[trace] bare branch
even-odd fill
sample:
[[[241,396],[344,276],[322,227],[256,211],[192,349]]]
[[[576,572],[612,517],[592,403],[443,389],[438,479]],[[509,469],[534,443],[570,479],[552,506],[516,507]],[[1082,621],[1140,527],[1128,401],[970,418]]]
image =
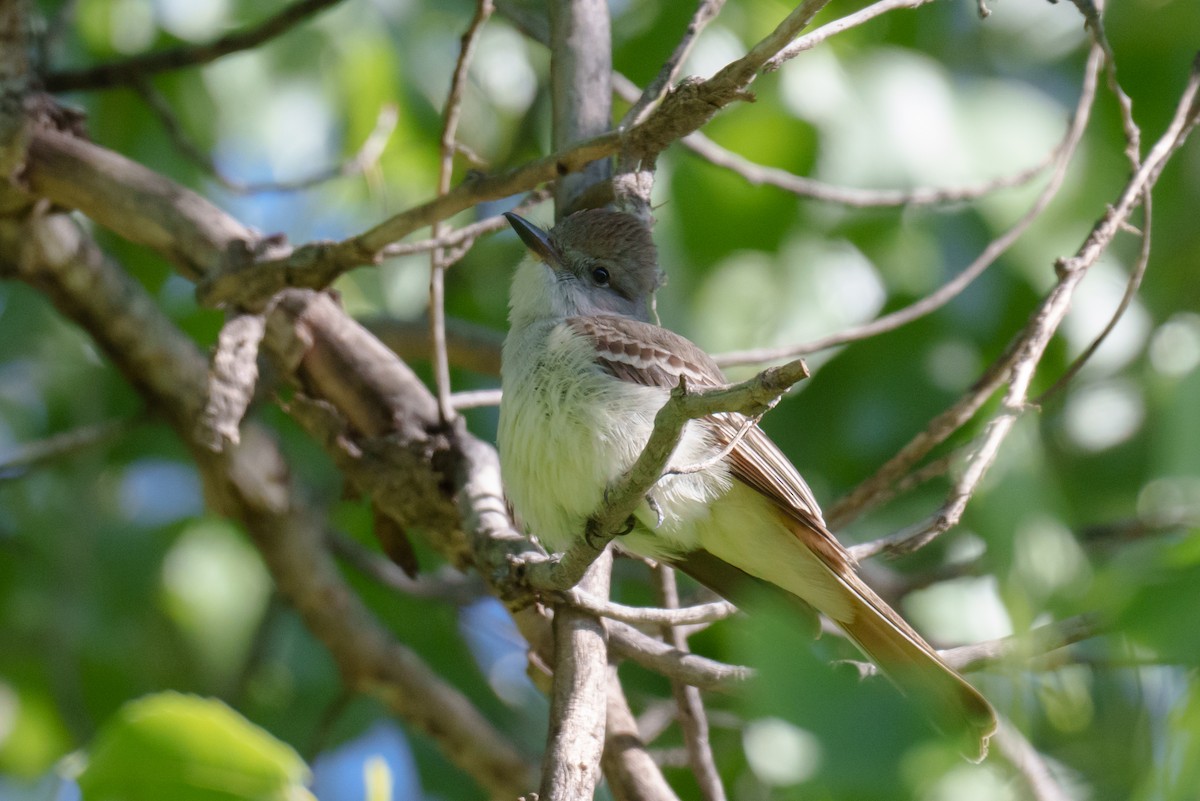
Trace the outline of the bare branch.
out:
[[[215,454],[191,438],[207,379],[207,365],[192,341],[175,329],[140,285],[109,263],[70,217],[58,214],[29,220],[24,226],[0,225],[0,258],[4,267],[48,294],[65,315],[79,322],[192,450],[214,510],[239,522],[255,542],[278,587],[336,659],[347,687],[375,696],[440,745],[448,757],[495,796],[516,796],[533,784],[531,767],[457,689],[440,679],[418,655],[397,643],[348,587],[323,546],[324,536],[318,515],[301,501],[288,482],[289,467],[269,436],[255,426],[244,427],[240,443]]]
[[[726,801],[725,790],[716,767],[709,738],[709,724],[699,690],[673,678],[671,684],[678,711],[678,719],[683,733],[690,766],[699,786],[702,798],[706,801]],[[663,607],[670,609],[678,608],[679,599],[674,570],[664,565],[659,565],[655,571],[659,580],[660,601]],[[663,638],[681,653],[689,651],[686,638],[679,628],[664,627]]]
[[[1101,14],[1103,4],[1102,0],[1071,0],[1083,17],[1094,42],[1104,51],[1105,57],[1107,85],[1117,102],[1120,112],[1126,140],[1125,154],[1134,170],[1140,166],[1140,146],[1141,132],[1133,118],[1132,101],[1120,84],[1117,77],[1115,54],[1108,40]]]
[[[1057,195],[1089,120],[1095,97],[1099,70],[1102,63],[1102,52],[1094,47],[1089,56],[1080,97],[1065,135],[1053,155],[1054,168],[1047,184],[1024,215],[1010,228],[991,242],[970,265],[948,282],[926,297],[903,308],[856,327],[801,344],[776,348],[746,350],[718,355],[716,360],[723,366],[760,363],[812,353],[878,335],[896,329],[943,307],[957,296],[994,263],[1034,224]]]
[[[726,601],[719,601],[681,608],[651,608],[627,606],[609,601],[602,601],[576,588],[561,592],[563,597],[573,606],[594,615],[638,626],[651,625],[684,626],[709,623],[729,618],[739,612],[735,606]]]
[[[498,407],[501,401],[501,389],[486,389],[484,390],[464,391],[453,393],[449,399],[451,406],[456,410],[486,407]]]
[[[440,142],[440,157],[437,196],[445,196],[450,189],[456,145],[457,128],[461,115],[461,107],[469,66],[483,26],[494,10],[491,0],[478,0],[475,13],[461,39],[461,44],[443,114],[443,126]],[[450,400],[451,391],[445,334],[444,271],[451,263],[443,247],[437,247],[431,252],[428,312],[432,346],[432,362],[439,413],[443,424],[455,416],[454,407]],[[431,238],[437,240],[444,232],[444,222],[439,220],[432,225]]]
[[[101,225],[135,243],[147,246],[168,257],[184,277],[194,281],[220,273],[234,264],[249,264],[253,254],[268,252],[279,243],[261,237],[203,197],[125,157],[65,133],[42,128],[29,141],[29,159],[24,176],[32,191],[70,209],[79,209]]]
[[[604,744],[604,732],[607,703],[607,645],[604,625],[597,619],[563,604],[556,606],[554,621],[554,677],[547,748],[543,760],[539,799],[562,801],[591,798],[595,791]],[[610,551],[590,566],[581,583],[584,592],[607,597],[612,564]]]
[[[1016,347],[1011,344],[966,394],[938,416],[869,478],[861,483],[827,510],[826,518],[834,529],[841,528],[875,503],[875,499],[889,492],[889,488],[932,450],[965,424],[1005,381],[1018,355]],[[1057,181],[1061,182],[1061,173],[1085,130],[1094,101],[1100,68],[1102,64],[1102,51],[1093,45],[1088,58],[1080,100],[1076,108],[1069,136],[1070,144],[1059,157],[1064,159],[1056,170]],[[887,329],[883,323],[903,319],[917,304],[890,314],[857,329],[800,346],[803,350],[816,346],[824,347],[875,333],[877,327]],[[972,266],[988,263],[984,259],[999,243],[1005,247],[1012,242],[1005,243],[1017,226],[993,242]],[[1026,227],[1035,219],[1032,207],[1017,225]],[[1045,189],[1041,198],[1047,203],[1051,200]],[[764,354],[733,354],[738,359],[748,355]],[[1034,209],[1045,204],[1036,202]],[[917,303],[926,304],[927,298]]]
[[[1042,625],[1024,634],[939,651],[946,663],[963,673],[988,668],[1015,656],[1024,660],[1047,654],[1096,636],[1101,632],[1101,621],[1097,614],[1084,614]]]
[[[624,116],[618,125],[618,129],[624,129],[637,124],[643,120],[647,111],[662,98],[667,89],[677,78],[680,70],[701,32],[718,15],[726,0],[701,0],[688,25],[687,29],[670,56]]]
[[[1032,745],[1011,721],[1002,718],[993,741],[999,751],[1018,771],[1025,780],[1031,801],[1074,801],[1075,796],[1067,792],[1053,775],[1045,758]]]
[[[858,208],[871,208],[895,206],[916,206],[953,203],[976,199],[999,190],[1019,186],[1029,182],[1058,160],[1068,140],[1064,139],[1038,163],[1019,172],[972,185],[942,188],[922,187],[906,190],[872,189],[839,186],[793,174],[781,169],[760,165],[722,147],[698,131],[683,138],[682,144],[716,166],[729,169],[754,185],[767,184],[815,200]]]
[[[1062,391],[1078,373],[1116,327],[1135,298],[1148,267],[1151,247],[1152,219],[1152,205],[1151,196],[1148,191],[1142,198],[1142,224],[1140,229],[1141,245],[1137,259],[1131,271],[1122,297],[1112,315],[1102,330],[1072,362],[1061,377],[1050,387],[1033,400],[1033,405],[1039,406]]]
[[[22,443],[0,453],[0,481],[9,480],[24,474],[36,466],[70,456],[79,451],[110,441],[133,428],[139,422],[131,418],[110,420],[65,431],[37,441]]]
[[[609,10],[606,0],[554,0],[548,4],[551,57],[550,89],[552,98],[552,141],[555,148],[560,149],[597,135],[611,128],[611,86],[612,60]],[[606,180],[612,174],[608,160],[597,160],[580,170],[561,176],[555,184],[556,220],[575,211],[588,189]]]
[[[770,58],[764,65],[764,70],[768,72],[778,70],[783,63],[812,48],[833,36],[863,24],[885,13],[900,9],[915,9],[934,0],[880,0],[880,1],[822,26],[799,38]]]
[[[1044,350],[1065,316],[1075,289],[1086,273],[1127,223],[1130,215],[1153,186],[1165,163],[1186,138],[1199,116],[1195,98],[1200,91],[1200,62],[1198,58],[1168,129],[1150,151],[1140,169],[1131,177],[1116,204],[1109,208],[1074,255],[1057,262],[1058,281],[1036,310],[1009,350],[1013,357],[1008,388],[1002,400],[1000,412],[990,420],[962,475],[956,482],[947,501],[929,523],[879,540],[868,547],[895,554],[911,552],[922,547],[958,523],[967,504],[995,458],[1000,446],[1026,408],[1028,391]]]
[[[497,214],[458,228],[444,229],[440,236],[412,242],[394,243],[384,248],[381,252],[383,259],[431,251],[440,248],[450,249],[468,246],[482,235],[508,229],[509,225],[503,214]],[[522,214],[546,201],[551,194],[543,189],[531,192],[511,210]]]
[[[53,92],[100,89],[118,85],[127,85],[156,73],[208,63],[231,53],[255,48],[283,34],[300,23],[340,1],[336,0],[298,0],[255,26],[244,30],[232,33],[205,44],[181,47],[137,56],[123,60],[83,69],[52,72],[45,76],[45,85],[48,91]]]
[[[631,661],[647,669],[702,689],[723,692],[735,692],[756,673],[748,667],[727,665],[689,652],[682,652],[660,641],[642,633],[628,624],[607,620],[605,625],[609,638],[609,648],[613,654]]]
[[[608,684],[605,744],[602,765],[608,785],[616,801],[678,801],[678,797],[666,782],[658,766],[648,752],[640,735],[637,723],[625,698],[615,664],[608,667]]]
[[[444,565],[434,573],[411,578],[393,562],[344,533],[330,529],[325,532],[326,543],[331,551],[359,572],[385,587],[411,597],[443,601],[457,605],[472,603],[485,595],[486,589],[480,579],[473,574],[464,574]]]

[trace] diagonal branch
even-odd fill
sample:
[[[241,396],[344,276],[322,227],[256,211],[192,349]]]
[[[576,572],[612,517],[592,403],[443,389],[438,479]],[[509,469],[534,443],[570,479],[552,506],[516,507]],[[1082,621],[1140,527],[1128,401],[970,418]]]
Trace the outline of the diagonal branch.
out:
[[[689,421],[719,413],[739,413],[753,416],[769,410],[783,393],[796,383],[808,376],[808,368],[801,359],[769,369],[742,383],[721,387],[690,390],[682,380],[656,415],[652,432],[635,463],[607,490],[605,504],[589,518],[587,536],[576,541],[565,553],[523,564],[525,580],[534,590],[565,590],[576,584],[586,569],[604,550],[642,503],[646,494],[661,477]]]
[[[608,131],[498,175],[472,176],[448,192],[390,218],[363,233],[339,242],[317,242],[249,263],[232,263],[205,276],[197,292],[207,305],[234,304],[251,307],[285,286],[323,288],[339,275],[355,267],[377,263],[384,249],[421,227],[427,226],[481,202],[506,197],[585,169],[591,163],[619,152],[650,163],[669,145],[708,122],[726,105],[749,98],[746,89],[771,55],[786,46],[830,0],[806,0],[746,55],[736,60],[706,81],[683,81],[641,123],[626,131]]]
[[[879,189],[838,186],[755,163],[721,146],[698,131],[682,139],[683,145],[714,165],[731,170],[753,185],[768,185],[814,200],[856,208],[872,208],[898,206],[915,206],[956,203],[976,199],[1000,190],[1026,184],[1059,160],[1068,142],[1067,137],[1039,162],[1016,173],[970,185],[954,187],[919,187],[911,189]]]
[[[194,455],[212,508],[242,524],[260,551],[278,587],[334,657],[347,687],[374,696],[441,746],[446,756],[495,796],[515,796],[533,786],[531,767],[463,694],[440,678],[417,654],[398,643],[345,582],[324,545],[324,524],[289,483],[290,468],[270,437],[258,426],[246,426],[240,441],[216,453],[193,438],[193,421],[200,412],[207,379],[207,363],[193,342],[174,327],[140,285],[109,262],[69,216],[58,214],[28,219],[21,227],[8,220],[0,228],[0,266],[46,293],[64,314],[85,328],[154,409],[162,413]]]
[[[1018,355],[1015,347],[1010,346],[985,372],[961,398],[936,417],[872,475],[827,510],[826,516],[831,528],[841,528],[870,508],[891,492],[890,488],[936,447],[967,423],[1005,381]],[[1093,45],[1088,58],[1081,95],[1072,122],[1070,140],[1077,145],[1087,125],[1095,98],[1102,58],[1102,50]],[[928,304],[926,299],[855,329],[792,348],[787,351],[831,346],[872,335],[898,320],[902,321],[921,304]],[[738,360],[753,356],[767,355],[762,352],[725,355]],[[1002,237],[991,244],[976,262],[977,265],[991,249],[1007,237]],[[1066,149],[1074,152],[1074,145]]]
[[[159,121],[169,138],[181,154],[210,175],[223,187],[236,194],[247,195],[272,192],[293,192],[308,189],[333,179],[367,172],[377,164],[399,120],[399,109],[395,103],[384,104],[377,115],[375,127],[362,143],[354,155],[344,161],[319,169],[305,177],[280,181],[244,182],[227,175],[209,154],[189,137],[168,101],[149,80],[137,78],[133,82],[133,87]]]
[[[783,63],[812,48],[833,36],[863,24],[885,13],[902,9],[915,9],[935,0],[881,0],[871,5],[826,24],[797,39],[771,57],[764,65],[765,71],[771,72],[779,69]]]
[[[855,554],[908,553],[918,549],[958,523],[967,504],[995,459],[1001,445],[1028,407],[1027,398],[1032,381],[1046,347],[1064,318],[1076,287],[1128,222],[1130,216],[1153,186],[1168,160],[1183,143],[1200,116],[1200,107],[1196,102],[1200,89],[1200,60],[1198,56],[1169,126],[1126,185],[1117,202],[1108,209],[1073,256],[1059,260],[1055,267],[1059,278],[1007,352],[1015,356],[999,413],[989,421],[961,476],[955,483],[947,501],[928,523],[858,547]]]
[[[726,0],[702,0],[694,13],[683,36],[670,56],[621,120],[617,129],[626,128],[637,124],[643,120],[646,112],[663,97],[664,93],[677,78],[684,61],[690,53],[701,32],[718,15]]]
[[[740,351],[720,355],[717,362],[723,366],[765,362],[807,354],[872,337],[898,328],[940,309],[963,292],[971,283],[996,262],[1034,224],[1057,195],[1087,126],[1095,99],[1099,72],[1103,62],[1102,50],[1094,46],[1089,55],[1080,96],[1066,133],[1053,155],[1053,170],[1049,181],[1023,216],[1006,231],[991,242],[971,263],[952,279],[929,295],[907,306],[859,326],[797,345]]]

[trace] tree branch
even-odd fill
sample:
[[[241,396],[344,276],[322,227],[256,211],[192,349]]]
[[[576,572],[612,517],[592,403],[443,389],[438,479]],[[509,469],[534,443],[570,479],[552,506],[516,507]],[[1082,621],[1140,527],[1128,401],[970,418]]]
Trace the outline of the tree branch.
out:
[[[716,766],[709,737],[709,723],[698,689],[673,678],[671,686],[677,709],[678,722],[683,733],[690,767],[699,785],[702,798],[706,801],[725,801],[726,793]],[[678,607],[678,591],[673,568],[660,564],[655,571],[659,580],[659,592],[661,605],[671,610]],[[689,650],[686,637],[679,628],[663,626],[663,639],[678,651],[685,652]]]
[[[193,438],[193,421],[200,412],[207,379],[207,365],[193,343],[174,328],[140,286],[108,262],[68,216],[32,217],[21,226],[7,220],[0,228],[2,266],[47,294],[65,314],[85,328],[153,407],[161,412],[192,451],[204,482],[207,498],[215,510],[241,523],[257,545],[278,587],[334,656],[347,686],[375,696],[441,746],[448,758],[495,795],[515,796],[533,784],[530,767],[462,694],[439,678],[415,653],[395,642],[343,580],[323,545],[323,528],[316,513],[300,501],[287,480],[291,470],[269,437],[259,427],[246,427],[240,442],[215,453]]]
[[[724,664],[689,652],[680,651],[661,641],[642,633],[628,624],[607,619],[605,626],[609,639],[609,650],[615,655],[633,662],[647,669],[700,689],[729,693],[735,692],[757,673],[751,668]]]
[[[299,0],[255,26],[242,31],[232,33],[205,44],[181,47],[137,56],[107,64],[81,69],[52,72],[45,76],[44,81],[47,91],[54,92],[101,89],[113,86],[130,84],[156,73],[205,64],[232,53],[254,48],[285,33],[295,26],[340,1],[336,0]]]
[[[584,571],[626,524],[642,502],[647,492],[659,480],[689,421],[718,413],[762,414],[772,406],[785,391],[808,375],[808,368],[801,359],[787,364],[767,369],[745,382],[724,387],[689,390],[682,381],[656,415],[653,430],[638,459],[607,491],[605,502],[589,519],[587,535],[575,542],[567,552],[524,565],[525,579],[534,590],[563,590],[575,585]]]
[[[977,278],[997,261],[1038,219],[1057,195],[1089,121],[1096,94],[1099,71],[1103,63],[1102,50],[1093,46],[1085,68],[1081,94],[1063,139],[1053,154],[1053,168],[1050,179],[1028,210],[1006,231],[987,245],[975,260],[952,279],[929,295],[909,305],[859,326],[805,343],[777,348],[747,350],[718,355],[717,360],[723,366],[760,363],[807,354],[872,337],[898,328],[936,311],[958,296]],[[830,519],[837,519],[840,510],[830,510]]]
[[[602,761],[604,773],[615,801],[678,801],[678,797],[664,779],[661,771],[647,750],[639,732],[637,723],[625,698],[615,666],[608,666],[607,705],[605,728],[605,745]]]
[[[599,779],[601,757],[604,745],[607,685],[607,638],[604,625],[597,619],[566,605],[556,605],[553,624],[554,638],[554,676],[546,754],[543,759],[539,798],[549,801],[592,798]],[[584,591],[601,596],[608,596],[612,562],[610,551],[591,565],[581,582]]]
[[[1008,350],[1011,360],[1008,388],[1001,402],[1001,411],[990,420],[963,472],[955,484],[946,503],[929,522],[859,547],[855,553],[871,554],[881,552],[900,554],[917,550],[957,524],[967,504],[994,460],[1002,443],[1026,409],[1029,388],[1046,347],[1066,315],[1073,294],[1080,281],[1127,223],[1130,215],[1153,186],[1167,160],[1182,144],[1198,119],[1197,95],[1200,91],[1200,62],[1197,58],[1171,123],[1124,188],[1116,204],[1110,206],[1072,257],[1060,259],[1056,264],[1057,281]]]
[[[576,588],[561,592],[562,596],[573,606],[594,615],[638,626],[653,625],[662,625],[675,627],[714,622],[732,617],[739,610],[732,604],[724,600],[681,608],[651,608],[627,606],[609,601],[602,601]]]

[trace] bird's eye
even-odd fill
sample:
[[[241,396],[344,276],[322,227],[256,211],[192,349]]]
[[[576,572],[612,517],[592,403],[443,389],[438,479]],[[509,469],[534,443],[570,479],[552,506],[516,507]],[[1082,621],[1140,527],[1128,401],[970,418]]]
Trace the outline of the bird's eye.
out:
[[[610,275],[608,270],[603,267],[596,267],[591,271],[591,276],[596,285],[601,286],[608,286],[610,279]]]

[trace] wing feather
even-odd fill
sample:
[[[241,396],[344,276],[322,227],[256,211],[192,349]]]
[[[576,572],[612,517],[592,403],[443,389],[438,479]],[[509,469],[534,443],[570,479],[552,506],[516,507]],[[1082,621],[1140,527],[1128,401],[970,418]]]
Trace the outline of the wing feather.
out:
[[[719,368],[707,353],[685,338],[667,329],[647,323],[619,316],[599,315],[569,318],[567,322],[578,334],[588,337],[596,348],[598,366],[621,381],[673,389],[682,377],[694,387],[713,387],[728,384]],[[732,475],[775,503],[785,514],[814,534],[808,543],[833,570],[845,574],[853,563],[849,554],[828,530],[812,491],[790,461],[758,426],[754,425],[745,431],[729,452],[728,459]],[[716,444],[727,448],[744,426],[747,417],[739,414],[720,414],[705,418]]]

